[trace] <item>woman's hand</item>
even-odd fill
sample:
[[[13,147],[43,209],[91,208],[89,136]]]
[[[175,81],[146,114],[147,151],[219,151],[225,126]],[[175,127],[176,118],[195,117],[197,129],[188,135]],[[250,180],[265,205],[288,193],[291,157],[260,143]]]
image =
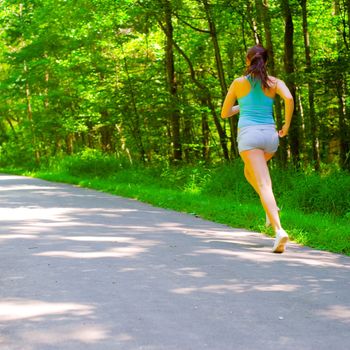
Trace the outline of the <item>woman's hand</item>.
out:
[[[278,134],[280,138],[287,136],[288,134],[289,129],[289,125],[285,124],[284,124],[281,130],[279,130]]]
[[[239,113],[240,109],[239,105],[236,105],[232,107],[232,112],[233,114],[231,115],[235,115]]]

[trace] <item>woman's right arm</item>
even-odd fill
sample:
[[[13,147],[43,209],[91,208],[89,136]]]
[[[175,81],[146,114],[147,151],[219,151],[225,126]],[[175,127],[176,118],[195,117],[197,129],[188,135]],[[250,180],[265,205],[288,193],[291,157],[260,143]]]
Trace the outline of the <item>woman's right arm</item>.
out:
[[[237,86],[237,80],[238,79],[234,80],[229,89],[222,107],[221,113],[221,117],[224,118],[228,118],[234,115],[239,113],[239,106],[235,105],[237,98],[236,94]]]
[[[286,85],[282,80],[277,80],[276,93],[284,100],[285,110],[285,120],[284,124],[282,128],[279,132],[279,136],[282,137],[287,136],[293,114],[294,106],[294,102],[293,97],[290,91]]]

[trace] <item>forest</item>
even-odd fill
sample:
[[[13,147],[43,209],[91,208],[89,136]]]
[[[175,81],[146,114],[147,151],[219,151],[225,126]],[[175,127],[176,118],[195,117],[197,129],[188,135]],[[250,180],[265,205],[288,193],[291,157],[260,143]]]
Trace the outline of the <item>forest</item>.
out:
[[[236,133],[237,117],[225,120],[220,119],[220,110],[228,88],[234,78],[244,73],[246,50],[258,42],[269,50],[268,73],[284,80],[292,92],[296,105],[289,137],[282,139],[276,162],[280,166],[311,167],[317,171],[324,164],[335,164],[346,171],[350,169],[350,73],[349,69],[350,37],[350,0],[66,0],[34,0],[28,1],[0,0],[1,27],[0,32],[0,161],[4,165],[26,164],[30,166],[40,165],[55,157],[78,154],[84,150],[91,149],[114,156],[122,162],[152,164],[162,162],[191,164],[201,162],[212,164],[237,158]],[[282,126],[284,109],[280,100],[276,99],[274,114],[278,127]]]

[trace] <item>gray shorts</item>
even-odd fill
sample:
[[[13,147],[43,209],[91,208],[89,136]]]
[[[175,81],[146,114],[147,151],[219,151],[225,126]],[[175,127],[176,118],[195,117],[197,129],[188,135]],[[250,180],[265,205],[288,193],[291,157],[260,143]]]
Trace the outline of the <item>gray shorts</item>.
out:
[[[240,154],[243,151],[255,149],[260,149],[267,153],[274,153],[277,151],[279,144],[279,138],[278,133],[276,130],[275,125],[254,125],[243,127],[239,129],[237,138],[238,144],[238,149]]]

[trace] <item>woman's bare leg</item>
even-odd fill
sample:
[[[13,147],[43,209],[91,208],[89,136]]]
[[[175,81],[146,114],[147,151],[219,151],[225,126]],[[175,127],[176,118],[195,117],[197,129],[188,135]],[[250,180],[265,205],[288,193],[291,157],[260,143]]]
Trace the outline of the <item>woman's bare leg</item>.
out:
[[[248,170],[246,166],[244,166],[244,173],[245,177],[248,182],[254,189],[257,194],[259,194],[259,190],[256,187],[252,179],[252,177]],[[271,226],[271,222],[267,214],[266,215],[266,227]],[[265,158],[267,161],[273,157],[273,154],[269,154],[265,153]],[[281,210],[277,207],[278,212]]]
[[[244,173],[245,177],[248,182],[254,189],[257,194],[259,194],[258,188],[256,186],[252,178],[252,176],[249,171],[246,165],[244,167]]]
[[[253,180],[252,179],[252,175],[250,174],[248,169],[246,165],[244,167],[244,174],[249,184],[253,187],[255,191],[259,194],[259,192],[257,188],[256,188]],[[274,155],[274,153],[266,153],[265,151],[264,156],[267,163]]]
[[[252,186],[259,195],[262,204],[266,212],[275,231],[281,229],[280,219],[278,214],[278,210],[275,199],[272,189],[272,185],[270,176],[269,171],[267,166],[267,162],[273,155],[269,154],[265,154],[264,151],[257,149],[252,150],[244,151],[240,154],[244,162],[245,166],[244,172],[247,180]]]

